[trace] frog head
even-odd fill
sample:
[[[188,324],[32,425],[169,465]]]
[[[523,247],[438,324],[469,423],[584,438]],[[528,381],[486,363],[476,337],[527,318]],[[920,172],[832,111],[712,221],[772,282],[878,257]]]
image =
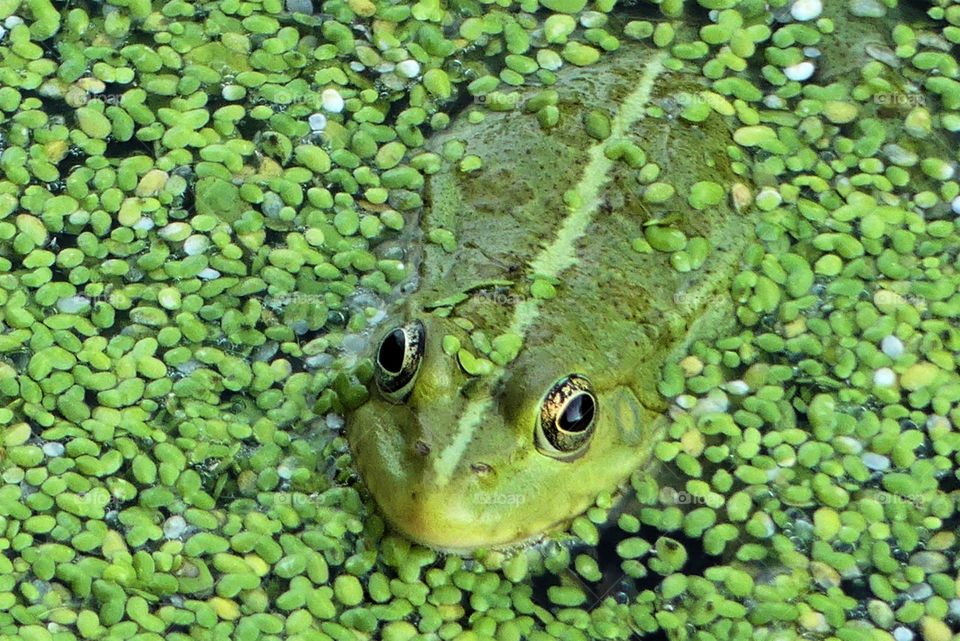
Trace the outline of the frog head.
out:
[[[376,350],[374,396],[350,417],[356,428],[351,442],[360,474],[388,521],[408,537],[435,548],[456,551],[517,544],[537,536],[585,510],[596,498],[597,488],[613,487],[638,465],[637,443],[649,438],[658,416],[642,405],[630,388],[600,371],[592,371],[585,355],[561,355],[553,345],[540,350],[534,343],[508,365],[487,376],[470,376],[442,347],[444,335],[469,340],[463,329],[450,319],[427,315],[389,327],[381,336]]]

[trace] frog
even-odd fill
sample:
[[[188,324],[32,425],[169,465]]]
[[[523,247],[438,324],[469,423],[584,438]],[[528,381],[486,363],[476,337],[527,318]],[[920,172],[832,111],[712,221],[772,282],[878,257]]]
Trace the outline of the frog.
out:
[[[736,323],[729,286],[755,233],[749,173],[733,137],[734,123],[712,106],[704,118],[684,119],[679,114],[694,100],[724,102],[698,74],[674,69],[664,51],[641,43],[628,43],[589,66],[565,65],[552,86],[523,89],[516,110],[496,111],[473,104],[430,138],[427,147],[444,159],[442,167],[425,178],[423,208],[416,223],[422,251],[408,259],[417,274],[414,291],[397,301],[372,341],[370,399],[347,414],[346,436],[360,477],[388,524],[411,540],[445,552],[469,554],[479,549],[510,549],[543,539],[589,508],[601,493],[617,494],[634,472],[653,469],[652,452],[667,430],[669,401],[657,389],[662,367],[678,360],[695,340],[720,336]],[[708,250],[694,268],[677,258],[684,251],[654,248],[647,240],[664,237]],[[707,205],[691,206],[691,194],[705,181],[722,189]],[[543,124],[543,104],[555,106],[556,122]]]

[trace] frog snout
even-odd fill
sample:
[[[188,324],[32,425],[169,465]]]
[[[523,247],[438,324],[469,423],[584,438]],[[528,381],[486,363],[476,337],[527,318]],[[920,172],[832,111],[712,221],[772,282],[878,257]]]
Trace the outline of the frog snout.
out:
[[[494,476],[495,469],[490,463],[480,460],[465,463],[465,466],[474,474],[481,479]],[[434,452],[433,444],[421,438],[415,440],[412,446],[412,451],[415,456],[428,461],[431,456]]]

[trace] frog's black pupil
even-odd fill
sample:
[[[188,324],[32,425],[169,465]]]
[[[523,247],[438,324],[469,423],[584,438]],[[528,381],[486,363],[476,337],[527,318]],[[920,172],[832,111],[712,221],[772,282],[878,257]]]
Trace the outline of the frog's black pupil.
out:
[[[565,409],[559,419],[559,427],[566,432],[580,432],[588,428],[593,419],[595,409],[595,405],[592,395],[585,393],[581,393],[572,399]]]
[[[404,332],[400,329],[396,329],[385,337],[379,349],[378,356],[378,362],[383,370],[392,374],[397,374],[401,372],[404,360],[406,339]]]

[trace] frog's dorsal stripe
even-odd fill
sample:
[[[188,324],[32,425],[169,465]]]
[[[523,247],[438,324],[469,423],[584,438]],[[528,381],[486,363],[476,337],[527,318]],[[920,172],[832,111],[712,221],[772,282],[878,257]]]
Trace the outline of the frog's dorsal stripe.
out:
[[[584,235],[601,203],[601,190],[607,181],[615,162],[607,157],[604,152],[606,141],[599,141],[588,150],[588,161],[578,183],[573,189],[572,205],[554,241],[540,252],[528,266],[528,270],[544,278],[555,278],[577,262],[576,244]],[[441,487],[449,482],[477,428],[482,422],[492,403],[492,397],[481,397],[471,399],[461,416],[451,441],[434,460],[435,482]],[[627,95],[611,122],[609,140],[615,140],[624,136],[631,126],[643,117],[657,77],[663,72],[666,53],[659,50],[651,56],[635,89]],[[516,305],[509,332],[524,337],[539,315],[541,300],[528,296]],[[505,371],[501,368],[495,374],[498,381]]]

